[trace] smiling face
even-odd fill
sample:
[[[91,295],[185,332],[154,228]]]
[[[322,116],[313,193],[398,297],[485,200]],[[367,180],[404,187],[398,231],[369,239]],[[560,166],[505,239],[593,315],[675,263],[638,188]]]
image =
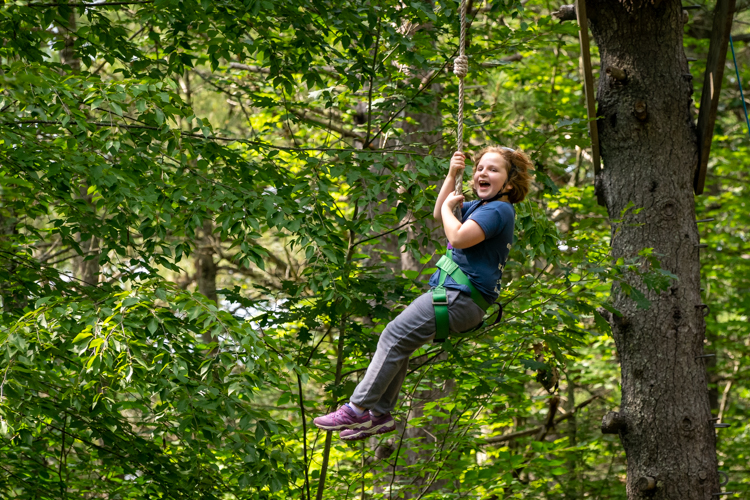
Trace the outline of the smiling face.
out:
[[[501,154],[493,152],[486,152],[474,168],[473,181],[473,186],[479,198],[486,200],[495,196],[502,188],[507,178],[508,174],[507,163]],[[513,188],[511,186],[506,186],[506,191]]]

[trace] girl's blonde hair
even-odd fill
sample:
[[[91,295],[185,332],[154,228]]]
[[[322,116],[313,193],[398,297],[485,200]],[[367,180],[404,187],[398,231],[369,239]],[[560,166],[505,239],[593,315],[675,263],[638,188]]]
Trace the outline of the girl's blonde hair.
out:
[[[508,186],[513,186],[508,195],[508,200],[514,204],[523,201],[527,195],[529,191],[531,183],[531,175],[529,171],[533,165],[528,155],[519,149],[514,150],[510,148],[499,146],[489,146],[482,149],[475,155],[474,164],[478,164],[482,157],[487,153],[496,153],[501,155],[505,160],[505,166],[508,176],[508,180],[506,184],[506,191]]]

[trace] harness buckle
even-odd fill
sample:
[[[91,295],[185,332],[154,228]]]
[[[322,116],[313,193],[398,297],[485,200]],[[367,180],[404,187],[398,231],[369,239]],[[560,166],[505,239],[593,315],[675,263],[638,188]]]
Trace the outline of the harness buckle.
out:
[[[444,305],[447,306],[448,304],[448,299],[447,295],[446,290],[443,286],[438,286],[432,290],[432,304],[440,306]]]

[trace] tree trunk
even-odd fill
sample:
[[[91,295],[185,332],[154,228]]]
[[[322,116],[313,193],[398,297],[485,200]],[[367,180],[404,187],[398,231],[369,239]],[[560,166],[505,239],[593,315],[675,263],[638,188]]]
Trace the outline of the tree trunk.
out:
[[[61,63],[69,65],[74,72],[80,72],[80,59],[77,58],[74,50],[75,40],[73,34],[77,29],[77,23],[76,14],[74,11],[69,14],[67,27],[66,25],[61,27],[64,33],[64,47],[60,52]]]
[[[5,275],[4,279],[0,280],[0,301],[2,301],[2,309],[4,312],[22,314],[22,310],[28,303],[27,299],[23,291],[23,286],[18,280],[13,279],[19,264],[14,260],[15,253],[13,244],[17,234],[17,219],[11,209],[4,213],[0,212],[0,275]]]
[[[92,235],[89,240],[82,240],[79,233],[76,238],[82,252],[81,256],[75,257],[73,264],[75,276],[88,286],[98,286],[100,269],[99,262],[99,238]],[[77,58],[74,50],[75,38],[73,34],[77,28],[76,12],[70,12],[67,25],[60,25],[64,38],[64,47],[60,52],[61,63],[69,66],[73,73],[79,73],[81,60]],[[79,189],[80,196],[90,208],[94,217],[96,211],[91,196],[87,194],[88,183],[84,183]],[[89,260],[85,258],[94,255]]]
[[[73,264],[75,276],[88,286],[97,286],[99,281],[100,267],[99,263],[100,245],[100,241],[96,236],[90,235],[89,240],[82,240],[82,236],[80,233],[76,235],[76,240],[81,248],[82,255],[75,257]],[[92,196],[87,194],[88,183],[86,183],[79,188],[79,194],[91,211],[91,218],[96,218],[96,209],[92,201]]]
[[[408,120],[404,120],[401,125],[405,133],[404,143],[412,150],[422,150],[425,154],[429,154],[430,148],[434,147],[433,155],[441,157],[444,149],[440,145],[442,132],[434,132],[441,129],[442,119],[439,110],[441,88],[439,84],[433,84],[431,89],[436,97],[427,109],[408,113]],[[449,423],[447,419],[435,418],[421,427],[410,426],[408,421],[399,422],[396,435],[385,444],[387,450],[393,451],[399,448],[398,440],[401,435],[406,439],[416,439],[420,441],[421,446],[414,447],[405,443],[400,447],[399,456],[404,458],[408,467],[430,460],[433,450],[425,443],[434,443],[434,436],[440,434],[435,430],[438,425]],[[432,389],[416,392],[409,403],[408,420],[424,417],[424,404],[449,396],[455,389],[455,380],[447,380],[442,384],[430,384]],[[420,489],[430,480],[429,473],[421,477],[405,479],[414,488],[400,492],[401,498],[408,499],[418,497]],[[406,248],[400,248],[402,271],[417,271],[425,267]],[[447,484],[447,480],[435,481],[427,488],[427,492],[438,491]],[[413,240],[417,235],[412,225],[407,230],[407,241]],[[416,219],[410,211],[400,223],[404,223]],[[421,253],[432,253],[435,249],[431,246],[421,249]],[[434,361],[444,360],[448,355],[444,353]],[[399,467],[396,469],[396,485],[399,481]],[[433,223],[427,222],[428,227],[434,227]],[[413,168],[411,163],[404,168]],[[433,257],[432,262],[436,262],[438,257]],[[442,182],[437,185],[439,190]],[[392,468],[387,469],[393,472]]]
[[[216,285],[217,267],[213,257],[214,253],[213,243],[212,239],[213,225],[212,221],[207,219],[203,224],[203,236],[199,243],[196,254],[196,278],[199,292],[211,300],[218,304],[218,298]]]
[[[87,241],[82,241],[79,234],[78,241],[83,255],[74,258],[75,275],[86,285],[91,286],[97,286],[99,281],[100,268],[99,263],[99,238],[92,236]],[[93,257],[86,261],[86,257],[93,255]]]
[[[603,190],[610,219],[618,219],[630,201],[640,212],[629,211],[612,236],[613,258],[634,258],[642,248],[652,247],[665,268],[678,277],[664,293],[648,292],[642,282],[630,275],[625,278],[630,285],[646,294],[652,305],[646,310],[637,310],[635,302],[618,286],[613,287],[614,305],[622,314],[611,321],[622,372],[622,392],[620,438],[627,455],[627,498],[707,500],[720,491],[713,428],[703,359],[695,357],[703,353],[705,325],[701,310],[699,239],[695,218],[692,181],[698,161],[696,131],[691,114],[692,83],[682,43],[682,7],[678,0],[654,0],[655,4],[591,0],[588,4],[592,32],[601,52],[601,67],[598,94],[598,125],[604,169],[596,183]],[[615,80],[603,70],[611,66],[625,71],[626,80]]]
[[[441,143],[442,135],[442,117],[439,112],[441,89],[440,84],[432,84],[431,91],[436,97],[426,110],[419,112],[413,112],[406,114],[409,119],[402,121],[401,126],[405,133],[405,142],[411,150],[421,150],[426,155],[430,153],[439,158],[443,156],[444,150]],[[412,254],[401,248],[401,265],[402,271],[409,270],[417,270],[424,268]],[[412,241],[416,236],[414,226],[407,226],[407,241]],[[414,214],[410,211],[401,223],[414,220]],[[430,253],[435,249],[430,247],[422,249],[422,253]],[[431,218],[426,224],[431,228],[435,226]],[[438,192],[442,184],[442,179],[437,186]],[[413,168],[411,164],[405,168]],[[438,258],[432,258],[436,262]]]
[[[198,292],[219,306],[216,281],[217,277],[217,266],[214,260],[214,251],[212,234],[213,230],[213,223],[209,218],[203,221],[203,235],[197,246],[195,262]],[[209,331],[203,334],[203,340],[206,344],[219,340],[212,336]]]
[[[442,132],[434,132],[440,130],[442,125],[442,117],[439,112],[441,89],[439,84],[433,84],[430,90],[435,96],[434,101],[424,109],[407,112],[400,126],[404,131],[404,136],[398,140],[390,139],[389,145],[397,147],[405,146],[411,150],[421,150],[425,155],[431,153],[439,157],[444,153],[440,144]],[[393,454],[396,449],[409,467],[430,459],[431,452],[429,448],[414,448],[408,444],[399,443],[401,436],[405,439],[418,439],[424,442],[431,442],[436,434],[434,427],[447,421],[436,419],[429,424],[419,427],[410,426],[408,421],[397,421],[397,432],[387,440],[370,439],[372,444],[381,443],[375,450],[375,455],[378,459],[396,461]],[[432,390],[420,391],[413,395],[408,407],[408,420],[424,416],[424,404],[447,396],[455,389],[455,381],[449,379],[441,386],[433,386]],[[404,247],[393,246],[400,256],[400,271],[418,271],[431,265],[423,265]],[[375,494],[390,493],[391,484],[397,487],[400,477],[401,467],[396,467],[395,473],[392,466],[387,465],[382,469],[387,472],[384,483],[374,484]],[[419,488],[429,479],[427,475],[423,477],[405,480],[415,489],[408,489],[399,493],[403,499],[418,497]],[[407,243],[418,237],[413,226],[406,227]],[[447,481],[439,480],[430,485],[429,492],[438,490],[446,485]],[[410,210],[399,225],[416,219]],[[434,249],[431,245],[421,249],[421,253],[432,253]],[[403,166],[407,170],[414,167],[411,163]],[[427,227],[435,227],[431,221],[426,221]],[[432,263],[437,262],[437,257],[433,257]],[[395,243],[395,237],[387,243]],[[438,189],[443,184],[439,182]],[[402,186],[399,191],[406,189]]]

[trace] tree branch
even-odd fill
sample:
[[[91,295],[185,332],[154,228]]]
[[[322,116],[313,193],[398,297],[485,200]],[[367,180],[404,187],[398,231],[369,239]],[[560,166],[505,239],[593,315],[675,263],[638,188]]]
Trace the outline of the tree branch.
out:
[[[297,378],[299,394],[299,404],[301,415],[303,434],[303,453],[305,472],[305,478],[306,500],[311,500],[310,491],[310,483],[308,473],[307,434],[306,417],[305,412],[303,388],[302,387],[301,375],[297,372]]]
[[[273,145],[259,141],[254,141],[236,137],[221,137],[212,135],[206,136],[199,134],[187,132],[181,132],[181,136],[209,140],[244,143],[286,151],[361,151],[361,149],[351,148],[338,149],[322,147],[316,148],[286,147]],[[159,127],[143,125],[132,125],[120,123],[91,122],[86,123],[99,127],[103,127],[152,130],[159,131]],[[0,125],[62,125],[60,121],[38,120],[23,120],[12,122],[10,121],[0,122]],[[424,154],[417,152],[405,152],[399,150],[399,154]]]
[[[186,132],[180,132],[181,136],[209,140],[229,142],[236,142],[285,151],[334,151],[338,152],[343,151],[361,152],[363,150],[356,148],[309,147],[311,148],[299,147],[291,147],[279,146],[259,141],[255,141],[237,137],[221,137],[213,135],[205,136],[201,134]],[[160,127],[144,125],[132,125],[120,123],[94,122],[86,122],[89,124],[99,127],[104,127],[132,129],[139,129],[159,131]],[[20,121],[0,121],[0,126],[23,125],[57,125],[62,126],[62,123],[58,121],[40,120],[22,120]],[[403,150],[398,149],[398,154],[424,156],[423,152]],[[395,151],[394,147],[377,149],[373,147],[371,151],[385,153]],[[318,123],[335,131],[343,134],[343,132],[333,129],[326,123],[322,123]],[[360,135],[352,136],[358,140],[364,140]],[[346,131],[347,134],[357,134],[352,131]],[[310,117],[304,119],[313,121]]]
[[[265,74],[269,74],[271,73],[270,69],[264,67],[253,65],[249,65],[236,62],[230,62],[229,67],[232,69],[236,69],[258,73]],[[341,74],[334,67],[330,66],[314,66],[312,69],[335,76],[339,76]]]
[[[530,429],[525,430],[494,437],[487,438],[484,445],[492,445],[520,438],[537,434],[545,431],[549,424],[549,421],[547,424],[538,426]],[[574,416],[579,410],[587,406],[601,396],[595,395],[576,406],[574,410],[553,420],[551,427]]]
[[[57,3],[59,2],[42,3],[36,2],[27,4],[26,7],[58,7],[62,6],[73,7],[84,7],[88,8],[95,7],[120,6],[125,5],[132,5],[153,3],[154,0],[125,0],[123,1],[92,3],[81,2],[73,3]]]
[[[322,121],[308,116],[307,112],[302,112],[292,109],[288,110],[300,119],[338,133],[346,137],[350,137],[363,142],[365,141],[365,137],[358,133],[340,126]]]
[[[407,221],[394,228],[374,236],[361,239],[361,240],[357,241],[352,245],[356,247],[361,244],[381,237],[396,231],[408,225],[412,224],[421,220],[427,217],[427,214],[417,219]]]

